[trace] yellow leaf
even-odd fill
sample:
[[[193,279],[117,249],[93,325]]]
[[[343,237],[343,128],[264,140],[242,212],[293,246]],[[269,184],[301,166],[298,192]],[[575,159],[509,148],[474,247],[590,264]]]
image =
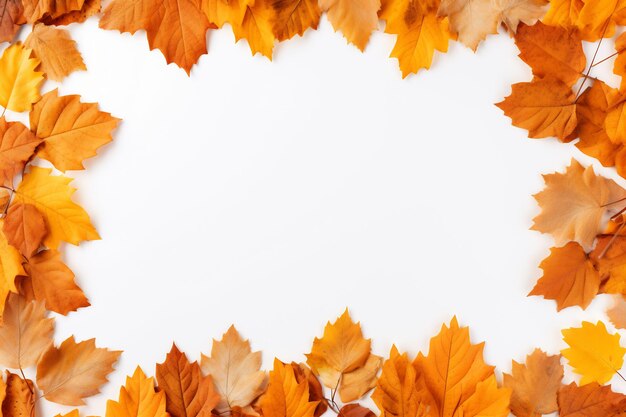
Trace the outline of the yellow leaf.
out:
[[[31,130],[44,142],[38,151],[38,156],[53,163],[56,168],[62,171],[84,169],[83,160],[96,156],[98,148],[112,141],[111,131],[117,127],[120,119],[113,117],[108,113],[99,111],[96,103],[81,103],[79,95],[59,96],[57,90],[52,90],[44,95],[40,101],[36,103],[30,115]]]
[[[33,103],[39,100],[40,96],[39,90],[40,85],[44,78],[43,73],[34,70],[41,62],[35,58],[31,58],[31,50],[23,47],[20,43],[16,43],[6,48],[0,60],[0,105],[9,110],[19,112],[30,111]]]
[[[576,23],[581,10],[584,4],[582,0],[550,0],[550,7],[542,22],[548,25],[555,26],[559,26],[568,29],[576,28]]]
[[[32,49],[35,55],[41,62],[41,68],[49,79],[60,81],[73,72],[87,69],[80,54],[76,46],[76,42],[71,39],[69,32],[41,24],[36,24],[24,43],[26,47]]]
[[[125,386],[121,387],[118,402],[111,400],[107,401],[106,413],[106,417],[168,417],[166,410],[166,400],[165,395],[162,391],[158,392],[155,389],[154,378],[147,378],[141,368],[137,367],[132,377],[127,377]]]
[[[511,391],[509,388],[498,388],[495,375],[491,375],[488,379],[480,382],[476,385],[476,390],[461,407],[462,412],[459,414],[465,417],[508,417],[510,413],[509,406]]]
[[[318,401],[309,401],[309,388],[308,383],[305,379],[298,383],[295,376],[293,367],[275,359],[274,362],[274,369],[270,371],[268,389],[261,401],[261,408],[263,417],[313,417]]]
[[[255,2],[254,0],[202,0],[202,9],[210,22],[220,28],[226,23],[228,23],[233,27],[237,27],[242,25],[248,6],[253,6]]]
[[[568,360],[574,371],[582,376],[580,384],[585,385],[592,382],[604,384],[610,380],[616,372],[620,370],[624,362],[623,358],[626,351],[620,344],[620,337],[619,333],[609,334],[603,322],[599,321],[595,325],[588,322],[583,322],[581,327],[562,330],[564,341],[570,346],[560,352]]]
[[[56,249],[62,240],[75,245],[84,240],[96,240],[100,238],[98,234],[92,225],[86,212],[70,198],[76,190],[68,185],[72,179],[62,176],[51,176],[51,169],[32,166],[29,173],[24,176],[15,193],[15,201],[36,206],[46,220],[48,234],[44,240],[44,244],[51,249]]]
[[[371,33],[378,28],[378,11],[381,7],[381,0],[319,0],[319,5],[323,11],[325,11],[328,19],[336,31],[340,30],[348,41],[353,44],[363,52],[369,40]]]
[[[25,273],[22,264],[22,258],[17,249],[8,244],[6,237],[2,231],[4,226],[4,220],[0,220],[0,320],[4,311],[5,301],[11,292],[17,293],[17,290],[15,282],[16,277]]]
[[[243,19],[241,25],[233,24],[232,25],[236,41],[246,39],[253,55],[260,53],[271,60],[272,58],[275,37],[274,36],[272,24],[272,11],[269,6],[268,0],[255,0],[254,5],[246,6]]]

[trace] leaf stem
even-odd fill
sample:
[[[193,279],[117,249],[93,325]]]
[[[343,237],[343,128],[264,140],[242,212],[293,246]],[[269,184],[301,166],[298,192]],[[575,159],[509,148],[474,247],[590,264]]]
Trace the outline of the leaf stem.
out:
[[[580,97],[581,92],[588,79],[592,69],[594,66],[596,58],[603,40],[604,40],[604,36],[608,28],[610,21],[610,19],[613,14],[612,12],[611,14],[607,19],[604,25],[603,31],[602,32],[601,37],[598,43],[589,67],[576,93],[576,98],[573,104],[576,104]]]

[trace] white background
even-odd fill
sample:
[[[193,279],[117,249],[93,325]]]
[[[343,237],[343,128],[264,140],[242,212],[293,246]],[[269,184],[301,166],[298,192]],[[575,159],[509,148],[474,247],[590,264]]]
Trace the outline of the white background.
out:
[[[388,58],[395,37],[375,32],[364,55],[344,41],[324,18],[318,31],[277,46],[273,63],[260,56],[251,57],[246,42],[235,43],[229,28],[209,34],[209,55],[203,56],[190,77],[177,67],[167,66],[160,52],[149,52],[143,32],[133,36],[99,30],[95,20],[71,28],[89,70],[72,76],[59,87],[62,94],[78,94],[124,120],[111,144],[87,164],[87,172],[74,172],[77,200],[87,209],[103,240],[65,248],[65,258],[94,306],[58,319],[58,341],[74,333],[79,341],[96,336],[98,345],[126,351],[102,394],[89,400],[83,415],[104,415],[106,398],[116,398],[119,387],[139,363],[149,375],[175,342],[195,361],[233,323],[263,353],[266,368],[274,358],[302,361],[327,320],[333,320],[347,307],[372,340],[374,352],[385,356],[393,343],[412,354],[427,348],[429,339],[454,315],[471,328],[473,342],[486,341],[486,359],[508,373],[512,358],[520,362],[536,346],[555,354],[562,346],[560,329],[603,318],[608,299],[600,296],[586,312],[574,307],[557,314],[554,302],[525,297],[541,274],[537,264],[549,253],[550,237],[528,230],[539,209],[531,195],[543,189],[541,174],[564,169],[573,155],[585,164],[592,162],[573,147],[550,140],[531,140],[493,105],[510,93],[510,84],[532,77],[509,36],[489,37],[476,54],[456,43],[447,55],[437,55],[432,69],[402,80],[396,60]],[[49,403],[45,414],[67,410]],[[598,56],[611,54],[609,43]],[[615,178],[611,170],[599,170]]]

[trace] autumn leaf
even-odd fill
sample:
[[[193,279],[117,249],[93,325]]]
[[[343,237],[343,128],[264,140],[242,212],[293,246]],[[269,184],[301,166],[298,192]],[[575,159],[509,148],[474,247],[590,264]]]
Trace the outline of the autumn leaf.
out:
[[[614,326],[619,329],[626,329],[626,301],[622,295],[613,297],[613,305],[606,312],[609,319]]]
[[[604,128],[609,139],[615,144],[623,145],[626,144],[626,133],[622,130],[626,129],[626,122],[622,119],[626,117],[626,94],[620,94],[618,93],[611,97],[614,101],[609,103],[609,105],[604,123]]]
[[[101,0],[85,0],[81,8],[77,10],[73,10],[54,18],[47,16],[41,19],[41,22],[47,25],[65,26],[74,23],[82,23],[95,14],[100,13],[101,9]]]
[[[11,292],[17,293],[16,281],[16,277],[25,274],[24,270],[22,266],[22,258],[18,251],[15,248],[8,244],[7,240],[3,232],[0,232],[0,319],[1,319],[4,309],[6,299]],[[0,220],[0,230],[3,230],[4,220]]]
[[[515,41],[520,51],[520,58],[532,68],[534,75],[542,78],[548,76],[556,78],[571,87],[581,76],[585,68],[586,60],[581,41],[575,32],[569,31],[563,28],[547,26],[539,22],[532,26],[521,25],[515,36]]]
[[[87,214],[81,207],[72,201],[72,195],[76,190],[68,185],[73,180],[63,176],[52,176],[52,169],[31,166],[29,171],[23,178],[16,191],[13,204],[21,203],[34,205],[45,218],[48,232],[43,244],[52,249],[56,249],[62,240],[75,245],[84,240],[96,240],[100,238],[94,227],[93,227]]]
[[[495,0],[495,6],[500,12],[500,18],[502,22],[512,33],[516,33],[521,22],[522,23],[529,26],[534,25],[545,15],[549,1],[545,0]]]
[[[19,112],[30,111],[33,103],[39,100],[40,96],[39,89],[44,77],[43,73],[35,71],[40,62],[38,59],[31,57],[31,50],[23,47],[20,43],[15,43],[5,49],[0,60],[0,105],[9,110]]]
[[[558,411],[557,396],[564,373],[563,367],[560,362],[560,356],[549,356],[539,349],[535,349],[532,354],[528,355],[524,365],[513,361],[511,374],[504,374],[503,386],[512,389],[511,402],[511,411],[517,417],[536,417]]]
[[[223,336],[221,341],[214,340],[210,357],[202,355],[202,370],[211,376],[221,398],[216,410],[220,414],[229,413],[232,408],[238,407],[244,410],[252,404],[265,390],[266,380],[265,372],[260,370],[262,361],[260,352],[252,352],[249,341],[243,340],[233,325],[232,325]]]
[[[201,9],[200,0],[113,0],[104,11],[100,23],[100,28],[132,33],[142,29],[146,30],[150,49],[160,49],[168,63],[175,63],[189,74],[193,66],[203,54],[207,54],[206,41],[206,33],[211,26]]]
[[[626,240],[623,236],[605,235],[599,235],[595,248],[589,255],[600,275],[602,281],[601,292],[616,294],[626,294]]]
[[[14,374],[7,371],[7,377],[5,397],[2,403],[2,417],[20,417],[33,416],[35,404],[34,385],[31,380],[25,380]]]
[[[556,173],[543,176],[546,186],[544,190],[534,196],[543,211],[535,218],[532,229],[543,233],[550,233],[558,246],[570,241],[577,241],[586,251],[591,248],[596,236],[601,230],[604,216],[613,210],[612,204],[626,197],[626,191],[620,187],[613,181],[596,175],[592,166],[584,168],[576,161],[572,159],[571,163],[564,174]]]
[[[511,393],[508,388],[498,388],[495,384],[494,367],[488,365],[484,362],[483,355],[484,343],[474,345],[470,343],[469,331],[467,327],[459,327],[456,317],[451,320],[450,327],[443,325],[439,334],[431,339],[429,352],[426,357],[420,352],[414,362],[417,375],[421,375],[420,380],[428,394],[427,403],[431,405],[431,415],[442,417],[487,415],[491,417],[507,417],[509,413],[509,401]],[[489,413],[484,412],[488,408]]]
[[[614,62],[613,72],[618,75],[622,78],[621,83],[620,89],[624,90],[626,86],[626,33],[622,33],[615,41],[615,47],[617,56]]]
[[[626,3],[622,0],[586,0],[578,15],[576,25],[583,39],[590,42],[594,42],[604,37],[612,37],[615,32],[615,25],[626,25]]]
[[[595,382],[580,387],[573,383],[562,386],[558,393],[559,417],[617,417],[622,416],[623,411],[626,406],[626,396],[612,391],[610,386],[602,386]]]
[[[302,363],[291,362],[291,367],[293,368],[296,381],[299,384],[304,381],[308,382],[309,398],[309,402],[316,402],[317,405],[314,411],[314,417],[320,417],[328,410],[328,403],[324,395],[322,386],[317,378],[311,370],[306,364]]]
[[[61,81],[72,72],[76,71],[87,70],[82,57],[77,49],[76,42],[70,38],[70,34],[66,30],[49,27],[42,24],[36,24],[24,43],[26,47],[32,49],[35,55],[41,62],[40,67],[49,79],[57,81]]]
[[[166,410],[166,401],[165,394],[161,391],[157,392],[155,389],[155,383],[153,378],[147,378],[141,368],[137,367],[132,377],[127,377],[126,381],[126,385],[120,388],[119,401],[108,400],[107,404],[105,417],[168,417]]]
[[[458,34],[458,41],[475,51],[481,41],[485,39],[488,34],[493,34],[497,33],[497,28],[500,22],[501,12],[496,8],[491,0],[442,0],[439,9],[439,15],[449,17],[451,32]]]
[[[309,401],[309,393],[308,382],[304,380],[297,382],[292,365],[284,364],[277,359],[274,359],[274,369],[270,371],[268,388],[261,400],[261,408],[263,417],[313,417],[318,403]]]
[[[253,55],[260,53],[271,60],[273,52],[274,42],[275,39],[272,24],[272,10],[270,9],[269,0],[255,0],[253,5],[246,6],[245,13],[241,25],[233,25],[233,32],[237,41],[245,38]]]
[[[58,251],[54,250],[45,250],[28,259],[24,267],[27,275],[20,281],[21,292],[27,299],[44,301],[47,309],[65,315],[80,308],[89,306],[90,304],[82,290],[76,285],[74,273],[64,264]]]
[[[21,26],[25,23],[25,19],[23,15],[23,6],[21,0],[0,0],[0,9],[2,12],[0,15],[0,42],[11,42],[19,30]]]
[[[410,362],[406,353],[400,354],[394,344],[391,350],[389,357],[384,363],[382,367],[382,372],[379,378],[375,389],[371,397],[377,406],[382,411],[381,417],[427,417],[429,408],[428,400],[429,396],[428,392],[422,384],[418,384],[418,376],[414,365]]]
[[[10,368],[19,369],[25,368],[35,365],[40,357],[51,345],[54,329],[54,319],[48,318],[43,302],[33,301],[27,301],[17,294],[10,294],[7,299],[2,322],[0,326],[0,363]]]
[[[378,28],[378,17],[377,13],[381,6],[380,0],[319,0],[319,6],[326,14],[335,31],[341,31],[348,42],[353,44],[363,52],[369,40],[371,33]]]
[[[44,142],[38,151],[38,156],[53,163],[56,168],[62,171],[84,169],[83,160],[96,156],[98,148],[108,143],[112,140],[111,132],[116,128],[120,120],[107,113],[98,110],[98,105],[94,103],[81,103],[79,95],[59,96],[56,89],[45,94],[35,106],[30,114],[31,129]]]
[[[107,375],[113,371],[113,366],[117,361],[121,352],[96,347],[94,339],[76,343],[73,336],[64,341],[59,347],[51,346],[43,355],[37,364],[37,385],[42,390],[44,399],[64,405],[84,405],[83,399],[99,393],[99,389],[107,380]]]
[[[584,4],[583,0],[550,0],[550,7],[543,20],[543,23],[553,26],[559,26],[568,29],[577,29],[576,26],[580,12]]]
[[[82,9],[85,0],[22,0],[24,7],[24,14],[28,23],[34,23],[46,18],[54,19],[71,12]]]
[[[14,177],[23,170],[26,162],[33,156],[35,149],[41,142],[26,126],[19,122],[7,122],[4,117],[0,117],[0,185],[11,186],[13,182]]]
[[[201,6],[202,10],[211,24],[215,25],[217,28],[221,28],[225,23],[229,23],[233,27],[238,27],[242,25],[248,6],[254,5],[255,1],[253,0],[203,0]]]
[[[5,218],[3,230],[9,244],[18,249],[23,256],[27,257],[31,257],[39,248],[46,235],[47,231],[44,217],[35,206],[28,204],[17,203],[10,206]]]
[[[302,36],[307,29],[317,29],[321,14],[317,0],[270,0],[270,5],[273,10],[272,25],[273,34],[278,41],[282,41],[287,40],[297,35]]]
[[[557,301],[557,310],[577,305],[583,308],[587,307],[598,293],[600,285],[600,276],[593,263],[579,244],[575,242],[569,242],[565,246],[552,248],[549,256],[539,266],[545,271],[529,295],[540,295],[547,299],[551,299]]]
[[[613,376],[623,365],[623,358],[626,351],[620,344],[620,337],[619,333],[609,334],[603,322],[599,321],[595,325],[588,322],[583,322],[582,327],[566,329],[562,331],[564,341],[568,344],[569,348],[564,349],[560,352],[568,361],[574,372],[582,376],[580,384],[585,385],[592,382],[603,384],[609,381]]]
[[[212,409],[219,403],[220,399],[219,395],[215,390],[210,376],[203,376],[197,362],[190,363],[184,353],[180,352],[174,344],[164,363],[156,365],[156,374],[159,387],[165,393],[168,413],[173,417],[210,417]]]

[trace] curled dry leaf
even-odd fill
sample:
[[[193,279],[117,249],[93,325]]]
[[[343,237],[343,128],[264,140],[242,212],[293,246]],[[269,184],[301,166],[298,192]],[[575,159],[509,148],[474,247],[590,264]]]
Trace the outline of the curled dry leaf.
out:
[[[511,411],[517,417],[534,417],[552,413],[558,410],[557,396],[564,373],[564,369],[560,362],[560,356],[556,355],[552,356],[547,355],[539,349],[535,349],[532,354],[528,355],[524,365],[513,361],[511,374],[504,374],[503,386],[512,389],[511,402]]]
[[[59,347],[51,346],[43,355],[37,364],[37,384],[43,393],[44,398],[53,402],[65,405],[84,405],[84,398],[97,394],[101,386],[107,381],[107,375],[113,371],[113,366],[117,361],[121,352],[96,347],[94,339],[76,343],[73,336],[64,341]]]
[[[51,345],[54,331],[54,319],[48,318],[43,302],[33,301],[29,302],[17,294],[10,294],[7,299],[2,323],[0,327],[0,364],[15,369],[21,369],[35,365],[41,356]]]
[[[555,300],[557,304],[557,310],[573,306],[587,307],[598,293],[600,286],[600,276],[593,263],[581,246],[576,242],[569,242],[565,246],[551,248],[551,253],[540,265],[544,272],[529,295],[540,295],[547,299]]]
[[[30,111],[33,103],[40,99],[39,87],[44,78],[43,72],[34,71],[41,62],[37,59],[31,57],[31,50],[23,47],[20,43],[15,43],[4,50],[2,57],[0,59],[0,105],[9,110],[19,112]]]
[[[24,14],[28,23],[35,23],[43,19],[55,19],[73,11],[80,10],[83,6],[85,0],[22,0],[24,7]]]
[[[590,250],[597,235],[601,230],[605,215],[622,207],[617,203],[626,197],[626,191],[619,186],[614,181],[595,175],[592,165],[584,169],[577,161],[572,159],[571,163],[564,174],[559,173],[544,175],[545,189],[534,196],[541,208],[541,213],[534,219],[533,230],[551,234],[558,246],[571,241],[576,241],[586,250]]]
[[[47,25],[65,26],[74,23],[81,23],[85,21],[90,17],[100,12],[101,10],[101,0],[85,0],[82,6],[79,10],[73,10],[63,14],[57,18],[45,17],[40,21]]]
[[[215,390],[210,376],[203,376],[197,362],[190,363],[184,353],[180,352],[177,347],[173,345],[164,362],[156,365],[156,374],[159,387],[164,392],[166,397],[167,411],[171,417],[210,417],[212,409],[220,402],[220,396]]]
[[[44,217],[34,205],[17,203],[10,206],[5,218],[3,231],[10,245],[18,249],[22,255],[28,258],[32,256],[39,248],[47,233]]]
[[[28,259],[24,267],[26,273],[20,282],[20,292],[29,300],[37,300],[45,302],[46,308],[51,311],[64,315],[83,307],[91,305],[82,290],[76,285],[74,273],[64,264],[58,251],[54,250],[45,250]]]
[[[0,117],[0,185],[8,186],[12,186],[14,178],[17,174],[21,173],[27,161],[31,159],[37,146],[41,143],[41,139],[37,138],[25,125],[19,122],[7,122],[4,117]]]
[[[66,30],[54,28],[40,24],[36,24],[24,43],[26,47],[32,49],[35,55],[41,62],[40,67],[50,80],[61,81],[72,72],[77,71],[86,70],[86,67],[74,41]]]
[[[202,355],[202,370],[211,376],[221,398],[216,410],[221,415],[228,413],[235,407],[239,407],[246,412],[254,401],[264,392],[266,384],[266,373],[260,370],[262,361],[260,352],[252,352],[249,341],[243,340],[233,325],[232,325],[223,336],[221,341],[214,340],[210,357]]]
[[[307,380],[297,381],[293,367],[275,359],[273,369],[269,375],[269,382],[267,390],[261,399],[262,416],[266,417],[313,417],[318,403],[309,401],[309,388]]]
[[[27,379],[23,379],[16,374],[11,373],[7,371],[6,391],[4,400],[2,403],[2,417],[26,417],[34,415],[35,400],[34,385],[32,381]]]
[[[137,367],[132,377],[127,377],[126,381],[126,385],[120,388],[119,401],[108,400],[106,408],[106,413],[105,417],[168,417],[166,410],[166,401],[165,394],[161,391],[156,392],[154,379],[146,376],[139,366]]]
[[[623,365],[626,351],[620,344],[620,337],[619,333],[609,334],[603,322],[599,321],[595,325],[588,322],[583,322],[581,327],[562,330],[564,341],[570,346],[560,352],[567,359],[574,372],[581,375],[581,386],[593,382],[604,384],[610,380]]]

